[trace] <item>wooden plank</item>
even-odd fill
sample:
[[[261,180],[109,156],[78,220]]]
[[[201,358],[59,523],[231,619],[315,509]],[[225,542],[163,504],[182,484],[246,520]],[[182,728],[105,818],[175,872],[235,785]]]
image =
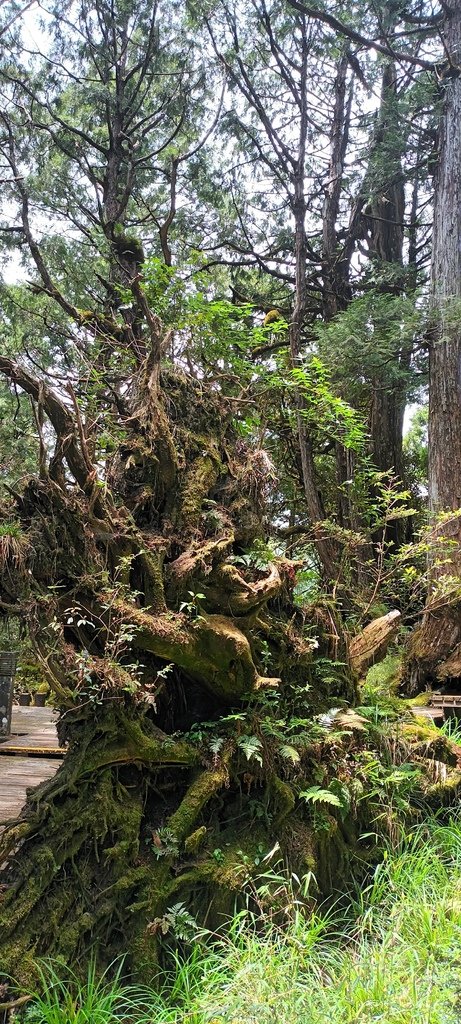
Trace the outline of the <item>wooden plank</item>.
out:
[[[56,726],[57,713],[51,708],[20,707],[15,704],[12,715],[12,732],[10,737],[0,743],[0,824],[18,816],[25,803],[27,789],[34,788],[54,775],[58,769],[65,751],[59,747]]]
[[[444,695],[434,695],[431,701],[431,706],[439,708],[461,708],[461,695],[442,694]]]
[[[56,727],[57,714],[52,708],[20,707],[14,705],[12,717],[12,732],[9,738],[0,743],[0,755],[7,756],[14,753],[45,755],[48,751],[51,756],[63,756],[65,750],[59,746]]]
[[[58,747],[51,747],[46,745],[40,746],[37,745],[29,746],[25,743],[17,746],[13,744],[2,745],[3,749],[0,748],[0,754],[3,756],[18,756],[36,758],[45,757],[62,759],[65,753],[65,748]]]
[[[28,788],[35,787],[47,779],[51,778],[56,772],[59,767],[60,761],[43,758],[21,758],[4,756],[0,762],[0,823],[4,823],[8,820],[17,816],[20,812],[26,800],[26,792]]]
[[[13,705],[12,714],[12,734],[33,733],[44,730],[49,731],[55,731],[56,727],[57,713],[52,708],[48,707],[40,708],[31,706],[27,707],[22,707],[18,705]]]
[[[442,708],[436,707],[420,706],[422,707],[412,707],[411,710],[413,714],[417,717],[421,717],[435,719],[444,719],[444,713]]]

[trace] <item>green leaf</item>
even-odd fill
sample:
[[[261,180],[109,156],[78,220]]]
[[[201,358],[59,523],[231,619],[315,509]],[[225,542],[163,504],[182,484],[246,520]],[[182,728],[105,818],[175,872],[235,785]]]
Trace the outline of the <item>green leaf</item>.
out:
[[[215,737],[209,741],[209,746],[211,751],[216,755],[218,754],[222,747],[224,743],[224,737]]]
[[[341,807],[341,801],[338,796],[327,789],[324,789],[317,785],[309,788],[298,795],[308,803],[315,803],[319,802],[328,804],[337,807]]]
[[[257,737],[253,735],[252,736],[244,735],[238,739],[237,744],[244,753],[248,761],[253,758],[258,761],[258,763],[262,765],[262,759],[259,751],[262,746],[261,740]]]
[[[300,763],[300,756],[297,750],[293,747],[285,744],[280,747],[280,755],[285,759],[290,761],[294,764]]]

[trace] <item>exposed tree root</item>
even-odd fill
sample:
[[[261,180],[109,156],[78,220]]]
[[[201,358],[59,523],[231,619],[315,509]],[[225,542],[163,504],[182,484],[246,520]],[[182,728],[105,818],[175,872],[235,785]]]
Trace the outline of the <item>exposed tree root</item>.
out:
[[[457,602],[439,608],[428,605],[421,625],[410,637],[402,684],[403,691],[411,695],[424,691],[430,688],[435,689],[448,682],[452,684],[458,679],[461,686],[461,608]]]
[[[258,569],[233,560],[243,546],[262,536],[266,461],[259,459],[257,474],[251,450],[237,443],[221,397],[211,396],[182,374],[168,374],[168,399],[161,387],[158,368],[148,359],[135,378],[130,414],[123,422],[124,439],[104,481],[98,478],[99,466],[92,465],[76,402],[73,415],[56,394],[6,359],[0,368],[36,399],[38,394],[58,436],[59,457],[65,459],[74,484],[43,466],[41,480],[30,480],[11,513],[22,530],[21,570],[5,557],[0,567],[0,599],[11,608],[27,606],[32,639],[60,710],[59,733],[70,749],[56,776],[32,794],[22,818],[5,829],[0,839],[1,886],[0,903],[0,969],[22,981],[28,980],[37,956],[52,955],[77,966],[96,947],[105,962],[128,950],[133,974],[150,981],[157,971],[161,921],[172,902],[185,902],[195,914],[203,902],[217,924],[256,870],[263,852],[277,847],[302,874],[317,849],[308,811],[296,796],[303,784],[312,780],[312,749],[290,735],[284,756],[280,721],[293,719],[302,723],[339,700],[352,700],[356,692],[341,629],[330,608],[302,611],[293,604],[296,564],[277,558]],[[329,662],[328,679],[316,670],[316,651]]]

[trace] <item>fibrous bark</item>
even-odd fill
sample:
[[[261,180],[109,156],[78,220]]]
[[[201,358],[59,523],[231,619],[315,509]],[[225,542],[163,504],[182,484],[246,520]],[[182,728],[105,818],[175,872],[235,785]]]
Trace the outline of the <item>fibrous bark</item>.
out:
[[[459,308],[461,300],[461,178],[459,167],[461,148],[461,79],[459,75],[461,48],[461,9],[457,3],[444,4],[445,17],[443,34],[448,63],[443,81],[444,103],[441,119],[434,216],[432,272],[432,290],[433,320],[429,361],[429,421],[428,438],[429,458],[428,491],[433,526],[429,540],[430,554],[430,584],[426,614],[411,643],[406,674],[406,685],[413,691],[426,688],[428,682],[461,679],[459,653],[461,646],[461,606],[459,595],[461,572],[461,402],[461,338]]]

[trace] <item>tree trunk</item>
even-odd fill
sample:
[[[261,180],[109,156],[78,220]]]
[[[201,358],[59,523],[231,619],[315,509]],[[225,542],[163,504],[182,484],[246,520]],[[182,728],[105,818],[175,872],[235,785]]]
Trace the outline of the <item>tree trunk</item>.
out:
[[[324,201],[322,223],[323,259],[323,319],[328,322],[342,309],[346,307],[351,296],[349,284],[350,252],[339,245],[337,234],[337,222],[343,186],[344,162],[348,143],[353,92],[350,85],[348,98],[346,103],[347,72],[349,64],[345,53],[339,60],[335,84],[335,98],[333,120],[330,138],[330,155],[329,180]]]
[[[461,79],[457,73],[447,79],[444,115],[442,120],[434,218],[432,277],[432,291],[434,315],[437,319],[437,333],[430,350],[429,462],[429,497],[431,513],[436,514],[442,510],[453,510],[461,508],[461,332],[459,324],[459,306],[461,298],[461,174],[460,170],[461,146]],[[454,64],[458,66],[461,55],[461,8],[457,4],[446,24],[445,41]],[[461,567],[460,552],[456,551],[454,566],[458,572]]]
[[[394,62],[389,61],[383,71],[381,100],[370,163],[363,186],[360,207],[365,206],[367,193],[372,189],[373,195],[359,221],[354,217],[350,227],[349,238],[342,247],[338,243],[336,228],[342,184],[343,169],[349,129],[351,96],[346,104],[346,77],[349,63],[345,55],[339,63],[335,87],[335,104],[330,146],[330,182],[323,208],[324,319],[329,320],[348,305],[351,297],[348,281],[354,239],[359,232],[366,234],[371,258],[384,265],[398,264],[403,268],[403,225],[405,201],[403,179],[398,154],[388,170],[389,179],[376,182],[373,165],[377,158],[381,159],[381,145],[387,132],[395,131],[395,114],[396,78]],[[409,368],[411,350],[406,350],[396,355],[403,380],[400,385],[390,382],[385,375],[373,381],[369,414],[370,445],[373,462],[380,471],[403,477],[403,424],[406,399],[405,373]],[[344,482],[353,475],[346,467],[347,456],[337,441],[336,465],[339,494],[338,519],[346,527],[357,528],[357,514],[344,493]],[[391,525],[388,537],[397,545],[402,539],[403,526],[400,520]],[[383,286],[386,291],[401,291],[402,283],[396,279],[395,286]],[[366,585],[366,573],[359,586]],[[380,171],[381,179],[386,172]]]
[[[306,225],[305,172],[306,146],[308,122],[307,64],[309,51],[306,34],[306,21],[302,19],[304,42],[302,60],[300,88],[301,112],[297,160],[293,172],[294,194],[292,205],[295,225],[295,294],[289,334],[290,342],[290,360],[293,368],[299,364],[302,342],[302,335],[305,321],[307,300],[306,276]],[[313,452],[306,415],[306,402],[299,392],[296,396],[297,425],[305,499],[317,550],[327,583],[334,578],[337,567],[337,552],[333,540],[326,535],[322,525],[325,515],[317,484]]]
[[[393,610],[385,615],[373,620],[363,629],[361,633],[352,638],[350,645],[350,660],[355,670],[360,677],[364,676],[369,667],[383,658],[389,645],[395,638],[399,629],[401,616],[399,611]]]
[[[458,70],[461,58],[461,6],[453,3],[444,5],[446,13],[443,34],[446,52],[453,70],[447,65],[443,82],[444,106],[440,128],[439,160],[437,173],[434,214],[432,277],[433,328],[429,364],[429,503],[433,524],[430,537],[430,588],[425,616],[421,627],[413,637],[407,669],[407,685],[415,689],[452,678],[461,678],[461,608],[459,594],[461,583],[461,421],[461,336],[459,312],[461,297],[461,82]],[[446,665],[452,666],[447,676]]]
[[[370,256],[380,264],[403,268],[403,254],[405,197],[401,161],[397,152],[390,170],[390,180],[378,183],[370,203],[368,213],[370,220]],[[373,461],[381,472],[393,472],[401,479],[403,475],[403,426],[406,397],[405,380],[399,384],[391,383],[385,378],[375,380],[372,396],[370,415],[371,448]],[[375,142],[377,156],[385,133],[395,131],[395,112],[393,108],[396,95],[396,72],[394,63],[389,61],[384,70],[382,84],[380,112]],[[401,294],[403,281],[395,277],[393,283],[383,284],[383,292]],[[410,352],[406,351],[396,358],[402,372],[409,368]],[[402,527],[400,521],[395,526],[393,540],[398,543]]]

